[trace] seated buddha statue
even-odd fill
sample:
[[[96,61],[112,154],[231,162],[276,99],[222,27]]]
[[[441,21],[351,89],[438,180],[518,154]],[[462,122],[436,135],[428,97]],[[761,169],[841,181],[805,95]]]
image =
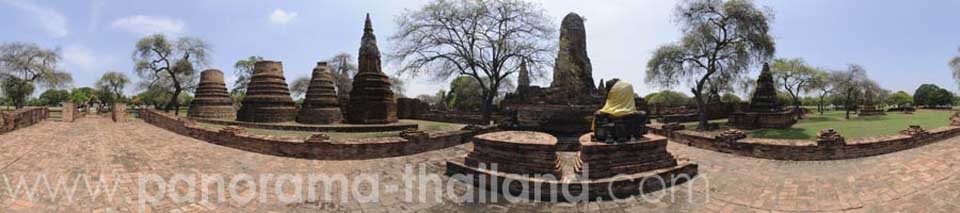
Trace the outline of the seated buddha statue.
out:
[[[612,79],[606,83],[607,92],[605,106],[594,114],[593,135],[593,140],[609,143],[619,143],[642,138],[646,131],[647,116],[645,111],[637,111],[633,88],[631,84],[617,79]]]

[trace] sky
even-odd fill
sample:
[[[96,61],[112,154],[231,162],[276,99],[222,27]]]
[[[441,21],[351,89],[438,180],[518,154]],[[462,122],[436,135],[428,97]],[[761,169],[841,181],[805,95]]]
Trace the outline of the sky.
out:
[[[106,71],[124,72],[136,81],[140,80],[133,71],[132,52],[137,40],[152,33],[163,33],[171,37],[190,36],[204,39],[213,46],[209,68],[224,70],[230,88],[235,80],[233,65],[237,60],[256,55],[283,62],[287,81],[308,75],[317,62],[342,52],[356,56],[362,33],[364,14],[370,13],[382,53],[390,52],[393,46],[388,38],[396,31],[395,17],[407,10],[414,10],[425,4],[427,0],[290,0],[286,1],[168,0],[163,1],[77,0],[42,1],[38,0],[0,0],[0,42],[26,42],[61,51],[63,59],[59,67],[73,74],[75,87],[90,86]],[[760,7],[775,13],[770,29],[777,46],[776,58],[803,58],[809,65],[834,70],[845,69],[850,64],[861,64],[882,87],[895,91],[902,90],[912,93],[920,84],[932,83],[956,92],[958,87],[947,64],[951,58],[960,55],[960,29],[955,22],[960,19],[960,1],[949,0],[927,1],[878,0],[815,0],[793,1],[756,1]],[[575,12],[585,17],[588,53],[593,65],[594,79],[619,78],[635,84],[636,92],[642,95],[663,89],[644,82],[646,62],[658,46],[678,41],[681,35],[672,15],[677,2],[662,0],[538,0],[558,28],[561,18],[569,12]],[[401,76],[407,82],[406,95],[433,94],[450,84],[425,77]],[[395,65],[386,63],[383,71],[393,75]],[[549,79],[537,79],[534,84],[549,85]],[[690,91],[685,85],[671,89],[683,92]],[[137,88],[129,87],[127,94],[138,93]],[[750,77],[760,73],[756,66]]]

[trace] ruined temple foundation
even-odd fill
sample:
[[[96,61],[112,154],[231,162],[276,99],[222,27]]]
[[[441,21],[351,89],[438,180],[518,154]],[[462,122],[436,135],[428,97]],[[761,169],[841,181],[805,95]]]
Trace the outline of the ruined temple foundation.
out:
[[[318,62],[317,67],[313,70],[312,77],[304,102],[297,116],[296,122],[307,124],[329,124],[341,122],[343,118],[334,83],[334,79],[330,70],[326,62]]]
[[[201,79],[198,87],[196,91],[196,96],[190,104],[187,117],[194,118],[228,120],[235,120],[237,115],[232,99],[228,94],[224,79],[224,75],[222,71],[214,69],[208,69],[201,72]]]
[[[632,174],[673,167],[677,166],[678,162],[671,153],[667,152],[667,138],[662,136],[650,134],[644,135],[644,139],[637,139],[622,143],[606,143],[593,140],[593,133],[588,133],[579,138],[581,148],[577,164],[575,168],[577,173],[590,179],[598,179],[614,177],[614,176]]]
[[[729,125],[742,129],[751,129],[774,128],[778,129],[789,128],[797,122],[796,115],[791,109],[787,111],[779,112],[735,112],[730,115],[728,122]]]
[[[886,115],[885,111],[879,109],[874,105],[864,105],[862,106],[861,106],[858,112],[858,116],[879,116]]]
[[[557,142],[556,138],[548,134],[536,132],[522,131],[503,131],[478,135],[473,138],[474,149],[465,158],[465,165],[477,168],[485,168],[489,170],[522,175],[552,175],[559,178],[561,164],[554,148]]]
[[[297,114],[297,108],[290,94],[283,72],[282,63],[275,61],[257,61],[254,67],[254,73],[248,86],[246,96],[242,102],[242,106],[237,115],[237,120],[247,122],[277,123],[294,121]]]
[[[660,136],[648,135],[646,140],[619,144],[604,144],[588,141],[584,143],[585,151],[581,152],[578,165],[574,165],[574,169],[587,177],[561,177],[560,170],[565,165],[559,162],[554,147],[556,139],[544,133],[516,131],[485,133],[474,138],[474,150],[463,160],[456,159],[447,162],[446,174],[473,186],[495,193],[508,193],[512,196],[528,196],[520,198],[550,202],[576,202],[600,199],[623,198],[662,189],[691,180],[698,174],[698,165],[684,160],[676,160],[666,150],[666,138]],[[589,139],[592,135],[583,136]]]

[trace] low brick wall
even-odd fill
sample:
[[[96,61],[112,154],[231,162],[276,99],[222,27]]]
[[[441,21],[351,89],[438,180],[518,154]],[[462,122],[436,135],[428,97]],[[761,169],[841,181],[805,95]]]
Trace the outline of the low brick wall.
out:
[[[820,144],[816,141],[810,140],[793,140],[771,139],[748,138],[727,142],[717,139],[714,134],[687,130],[670,131],[663,129],[660,124],[649,125],[651,133],[667,136],[673,142],[704,149],[750,157],[780,160],[810,161],[848,159],[879,155],[905,150],[929,144],[960,135],[960,126],[950,126],[937,128],[928,131],[929,134],[916,136],[906,135],[890,135],[870,137],[848,140],[843,144],[832,145],[826,144]]]
[[[41,122],[49,118],[49,109],[45,107],[32,107],[13,111],[11,112],[4,112],[0,113],[0,133],[4,133],[14,131],[14,130],[30,126]]]
[[[139,114],[145,122],[176,133],[219,145],[247,151],[277,156],[326,160],[356,160],[394,157],[414,154],[446,148],[469,142],[474,135],[493,131],[495,127],[484,127],[467,130],[462,130],[433,133],[414,134],[405,138],[395,137],[368,139],[344,140],[326,140],[314,138],[288,137],[267,136],[250,134],[227,127],[219,131],[215,131],[197,127],[192,120],[162,113],[151,109],[142,109]]]
[[[372,124],[364,125],[341,124],[333,125],[319,125],[297,124],[260,123],[211,119],[195,118],[191,118],[192,120],[200,122],[229,126],[238,126],[248,128],[273,130],[290,131],[323,132],[373,132],[396,131],[400,131],[410,129],[418,129],[420,125],[413,123]]]

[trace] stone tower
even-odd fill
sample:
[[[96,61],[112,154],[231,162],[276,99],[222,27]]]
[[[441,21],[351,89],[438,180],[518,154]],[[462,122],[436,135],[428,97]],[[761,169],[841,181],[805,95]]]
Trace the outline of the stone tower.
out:
[[[397,104],[391,86],[391,82],[387,76],[381,71],[381,57],[373,30],[369,14],[367,14],[364,30],[359,51],[358,64],[358,72],[354,78],[349,104],[347,108],[347,122],[357,124],[374,124],[393,123],[398,121],[397,112]]]
[[[518,85],[517,83],[518,88],[526,88],[530,87],[531,83],[529,72],[527,68],[526,59],[521,62],[520,68],[518,72]]]
[[[577,97],[585,97],[597,90],[592,77],[592,66],[586,50],[586,35],[583,18],[575,13],[569,13],[562,21],[560,34],[559,49],[553,72],[553,80],[550,87],[556,89],[572,100],[581,99]]]
[[[342,113],[335,88],[334,79],[327,62],[318,62],[316,68],[313,69],[312,78],[303,103],[296,120],[298,123],[311,124],[328,124],[342,122]]]
[[[242,102],[242,106],[238,113],[237,121],[273,123],[294,121],[297,113],[297,109],[289,91],[283,72],[282,63],[277,61],[257,61],[254,66],[254,72],[247,89],[246,96]]]
[[[768,64],[764,63],[762,71],[758,78],[756,87],[750,103],[750,111],[757,112],[773,112],[782,111],[781,106],[778,102],[777,95],[777,91],[774,85],[773,77]]]
[[[214,69],[209,69],[201,72],[201,78],[195,94],[195,99],[190,103],[190,107],[188,113],[188,117],[195,118],[209,119],[232,120],[236,120],[236,110],[234,107],[233,102],[227,91],[224,79],[224,75],[222,71]]]

